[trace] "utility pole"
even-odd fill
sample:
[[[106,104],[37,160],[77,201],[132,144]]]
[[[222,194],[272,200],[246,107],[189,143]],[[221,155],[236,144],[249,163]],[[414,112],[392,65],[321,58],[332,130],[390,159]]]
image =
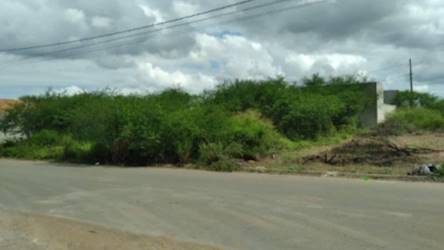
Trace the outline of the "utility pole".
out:
[[[411,57],[409,60],[410,76],[410,90],[412,94],[414,92],[413,77],[412,61]]]

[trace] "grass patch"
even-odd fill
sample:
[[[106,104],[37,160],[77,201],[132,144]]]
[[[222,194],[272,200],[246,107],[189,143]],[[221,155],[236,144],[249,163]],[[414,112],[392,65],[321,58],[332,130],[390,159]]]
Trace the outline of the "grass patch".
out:
[[[25,159],[30,160],[48,160],[59,159],[63,154],[63,147],[59,146],[51,146],[43,147],[31,144],[27,142],[14,143],[8,142],[1,146],[0,147],[0,154],[2,157],[13,158]]]
[[[44,130],[27,139],[15,141],[9,141],[1,145],[0,146],[0,156],[4,157],[25,159],[32,160],[45,160],[68,161],[82,163],[93,163],[94,159],[90,153],[92,147],[92,143],[82,143],[73,139],[70,135],[65,135],[59,134],[54,131]]]

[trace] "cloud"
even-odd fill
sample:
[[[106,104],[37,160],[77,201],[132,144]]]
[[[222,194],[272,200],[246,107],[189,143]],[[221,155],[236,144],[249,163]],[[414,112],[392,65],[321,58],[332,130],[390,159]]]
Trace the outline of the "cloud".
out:
[[[180,1],[174,1],[173,4],[173,9],[175,13],[179,16],[187,16],[199,12],[199,5],[193,4],[188,2]]]
[[[125,92],[156,91],[178,84],[194,93],[213,86],[219,81],[238,78],[260,79],[280,75],[296,80],[317,72],[323,75],[365,73],[372,79],[383,82],[389,88],[408,89],[408,59],[413,57],[415,78],[419,85],[429,86],[427,91],[444,95],[443,79],[444,47],[444,2],[440,0],[339,0],[303,8],[293,8],[297,1],[290,1],[273,7],[285,11],[252,19],[236,20],[252,14],[263,14],[264,9],[191,25],[187,25],[109,44],[97,45],[87,50],[78,50],[63,54],[45,55],[50,49],[0,54],[0,97],[17,96],[45,91],[48,87],[63,88],[74,86],[88,90],[101,89],[107,87],[118,88]],[[65,1],[39,0],[16,0],[0,2],[0,49],[26,46],[81,38],[150,24],[229,4],[232,0],[209,1],[199,0],[120,0],[87,0]],[[268,0],[258,0],[262,4]]]
[[[85,20],[85,15],[83,11],[76,9],[69,9],[65,10],[65,16],[66,20],[72,23],[83,23]]]
[[[283,74],[282,70],[274,64],[273,58],[269,51],[258,42],[250,40],[242,36],[234,35],[214,36],[206,34],[199,34],[196,36],[197,48],[191,52],[191,59],[197,63],[206,64],[214,69],[214,62],[217,62],[218,65],[216,73],[219,77],[228,79],[241,78],[248,78],[259,79],[268,77],[272,77]]]
[[[415,91],[425,93],[430,91],[430,86],[428,85],[418,85],[416,86],[415,87]]]
[[[73,96],[81,94],[88,92],[87,91],[77,86],[72,85],[65,88],[54,90],[51,92],[53,93],[66,96]]]
[[[112,20],[110,18],[97,16],[95,17],[93,17],[91,23],[95,28],[109,28],[112,22]]]
[[[155,23],[159,23],[164,21],[164,19],[162,16],[161,12],[158,10],[150,8],[148,5],[140,4],[139,6],[142,10],[145,16],[151,18],[153,18]]]
[[[339,72],[340,69],[360,66],[368,60],[362,56],[358,55],[342,54],[334,53],[332,54],[292,54],[288,55],[286,59],[286,63],[291,64],[298,66],[301,70],[306,71],[311,71],[314,67],[318,66],[322,66],[330,68],[332,72],[331,73]]]
[[[194,74],[187,74],[183,72],[178,70],[174,71],[168,71],[163,69],[148,62],[144,63],[139,63],[138,67],[139,71],[139,76],[141,80],[152,84],[153,85],[157,85],[161,88],[177,88],[177,87],[186,89],[194,93],[200,92],[201,90],[211,88],[216,85],[216,80],[210,76],[205,75],[200,73]]]

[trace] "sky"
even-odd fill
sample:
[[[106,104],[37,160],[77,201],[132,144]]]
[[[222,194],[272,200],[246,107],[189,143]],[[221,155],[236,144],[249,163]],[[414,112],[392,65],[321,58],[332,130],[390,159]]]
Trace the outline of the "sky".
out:
[[[42,94],[49,89],[66,93],[76,93],[111,88],[123,94],[137,94],[156,92],[168,88],[182,88],[193,94],[213,88],[221,83],[235,79],[264,79],[281,76],[290,81],[297,81],[316,73],[326,77],[346,75],[354,75],[383,83],[386,89],[396,89],[405,90],[409,88],[409,58],[413,59],[415,90],[444,97],[444,0],[258,0],[200,17],[166,25],[159,25],[140,31],[134,36],[106,42],[102,42],[113,37],[46,48],[16,51],[4,51],[10,49],[75,40],[167,21],[235,3],[241,0],[68,0],[1,0],[0,8],[0,98],[17,98],[24,95]]]

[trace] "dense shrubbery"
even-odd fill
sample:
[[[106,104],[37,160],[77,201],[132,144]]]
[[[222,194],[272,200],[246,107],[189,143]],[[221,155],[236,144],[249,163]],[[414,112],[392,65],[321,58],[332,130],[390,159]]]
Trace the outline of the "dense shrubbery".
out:
[[[395,104],[399,107],[419,107],[429,109],[436,110],[440,112],[444,115],[444,99],[441,99],[433,95],[432,95],[425,93],[412,92],[408,91],[406,91],[398,93],[395,99]]]
[[[95,162],[130,165],[141,165],[163,163],[183,164],[198,163],[216,170],[232,170],[236,168],[236,160],[251,160],[270,154],[289,144],[289,140],[313,139],[340,131],[347,131],[357,128],[359,114],[368,102],[362,87],[354,78],[335,78],[328,80],[315,76],[304,80],[305,87],[298,87],[281,79],[273,79],[261,82],[249,81],[238,81],[220,86],[213,91],[206,92],[199,96],[192,96],[180,90],[168,90],[156,95],[138,96],[121,96],[108,92],[84,94],[71,97],[52,94],[34,97],[23,97],[21,103],[8,112],[0,124],[0,129],[7,131],[17,130],[25,136],[25,140],[4,145],[0,149],[0,154],[6,156],[45,159],[58,159],[79,162]],[[38,156],[27,153],[40,151]]]
[[[444,179],[444,163],[440,165],[442,166],[441,167],[436,174],[436,177]]]
[[[395,99],[395,103],[398,107],[398,111],[390,115],[385,123],[378,127],[378,131],[383,134],[398,134],[422,131],[433,131],[444,130],[444,100],[429,94],[406,91],[398,93]]]
[[[245,81],[238,81],[220,86],[216,91],[209,93],[207,98],[213,103],[220,105],[233,112],[240,112],[251,109],[259,110],[264,116],[272,120],[279,131],[291,139],[312,139],[329,134],[338,130],[357,128],[359,115],[370,101],[359,81],[351,77],[340,77],[326,80],[316,75],[309,79],[304,79],[304,88],[289,84],[280,78],[264,82]]]
[[[435,131],[444,129],[444,117],[439,111],[431,109],[421,108],[402,108],[394,113],[390,115],[385,124],[381,125],[380,129],[386,129],[385,133],[394,134],[400,134],[408,132],[421,131]]]
[[[85,155],[89,148],[85,148],[90,145],[81,143],[72,139],[69,135],[61,135],[55,131],[43,130],[38,132],[28,139],[17,142],[10,141],[0,146],[0,150],[1,156],[10,157],[14,157],[26,159],[48,160],[52,159],[63,160],[68,160],[64,158],[64,151],[69,150],[76,146],[76,151],[79,155],[81,148],[85,149]],[[86,159],[78,157],[77,156],[76,161],[85,163]],[[75,158],[68,158],[73,160]]]

